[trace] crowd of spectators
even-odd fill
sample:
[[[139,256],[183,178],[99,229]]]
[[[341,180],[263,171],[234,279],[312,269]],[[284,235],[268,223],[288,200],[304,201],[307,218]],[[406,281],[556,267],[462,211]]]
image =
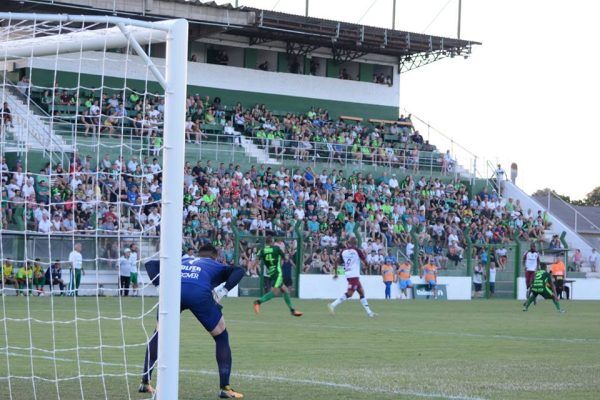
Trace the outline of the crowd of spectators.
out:
[[[548,220],[542,213],[535,215],[511,199],[504,199],[486,188],[470,197],[466,185],[459,181],[443,181],[439,178],[407,175],[404,179],[384,170],[380,176],[337,169],[315,171],[309,166],[294,169],[261,165],[244,170],[238,165],[199,161],[194,164],[186,163],[184,170],[184,239],[186,248],[194,249],[210,241],[220,248],[225,261],[233,262],[235,229],[253,238],[270,234],[290,238],[303,234],[306,249],[302,267],[305,271],[328,273],[335,267],[338,246],[351,234],[359,234],[368,257],[370,272],[377,273],[383,262],[390,259],[410,259],[418,246],[420,258],[445,269],[461,261],[469,240],[478,251],[477,258],[486,244],[505,245],[515,237],[524,240],[541,240]],[[112,159],[108,153],[95,163],[90,156],[81,157],[75,153],[68,166],[48,164],[38,172],[24,171],[19,161],[10,172],[4,160],[0,160],[2,184],[2,226],[48,234],[76,232],[85,235],[120,233],[154,237],[160,233],[162,174],[159,159],[134,155]],[[256,255],[251,246],[241,247],[242,261],[250,274],[256,272]]]

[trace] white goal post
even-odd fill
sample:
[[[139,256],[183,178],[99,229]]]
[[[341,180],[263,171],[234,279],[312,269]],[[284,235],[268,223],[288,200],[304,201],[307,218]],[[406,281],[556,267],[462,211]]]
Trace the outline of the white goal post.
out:
[[[155,79],[164,89],[163,157],[160,238],[159,256],[163,265],[159,295],[159,332],[157,371],[158,375],[157,394],[158,399],[178,399],[180,316],[180,265],[182,242],[183,175],[185,154],[184,133],[187,73],[188,21],[181,19],[152,22],[107,16],[11,13],[0,13],[0,18],[4,27],[12,25],[14,29],[2,30],[7,34],[0,36],[0,62],[8,63],[17,60],[53,55],[127,47],[144,61]],[[166,42],[166,56],[163,75],[144,50],[143,45]],[[50,28],[44,35],[25,36],[20,33],[41,24],[59,27],[63,25],[92,26],[92,29],[74,29],[53,35]]]

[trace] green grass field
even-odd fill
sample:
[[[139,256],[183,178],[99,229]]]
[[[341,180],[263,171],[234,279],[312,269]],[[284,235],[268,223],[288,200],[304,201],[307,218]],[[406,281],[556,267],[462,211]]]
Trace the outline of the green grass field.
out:
[[[253,315],[250,299],[226,299],[224,313],[228,323],[234,359],[232,385],[245,394],[247,399],[411,399],[415,398],[494,399],[597,399],[600,391],[600,323],[598,302],[565,302],[566,314],[558,315],[550,302],[540,302],[527,313],[521,312],[520,302],[506,300],[461,302],[407,301],[370,301],[379,318],[368,319],[357,301],[343,304],[335,316],[328,315],[325,301],[296,301],[297,308],[307,313],[301,318],[291,318],[280,298],[264,304],[261,315]],[[0,320],[0,399],[34,399],[33,381],[14,377],[30,377],[35,372],[35,394],[38,399],[79,399],[83,390],[85,399],[142,399],[136,392],[143,355],[144,333],[141,320],[142,303],[140,299],[88,298],[77,298],[78,322],[54,324],[3,319],[31,317],[43,321],[52,320],[51,298],[26,298],[4,297]],[[218,384],[213,341],[189,313],[184,313],[182,321],[180,399],[215,399]],[[68,321],[74,318],[74,299],[54,298],[54,320]],[[147,313],[144,323],[150,334],[154,324],[153,299],[147,299],[144,307]],[[52,353],[52,342],[59,349],[74,348],[78,339],[80,349]],[[121,305],[127,320],[119,320]],[[9,368],[12,377],[10,391],[7,379]],[[91,376],[81,379],[71,379],[79,374]],[[39,350],[29,351],[30,343]]]

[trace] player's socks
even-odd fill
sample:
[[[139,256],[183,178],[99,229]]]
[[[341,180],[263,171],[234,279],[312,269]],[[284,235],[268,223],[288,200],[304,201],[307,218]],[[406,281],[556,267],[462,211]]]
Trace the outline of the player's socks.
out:
[[[275,294],[273,292],[269,291],[261,297],[258,301],[259,305],[260,304],[264,303],[274,298],[275,296]]]
[[[332,308],[336,309],[335,308],[342,303],[347,300],[347,298],[346,296],[342,296],[330,304]]]
[[[232,359],[230,346],[229,344],[228,331],[225,329],[222,333],[218,335],[213,337],[216,345],[216,358],[218,366],[219,371],[220,387],[223,388],[229,386],[229,380],[231,371]]]
[[[294,309],[291,298],[289,294],[289,293],[284,292],[283,294],[283,298],[286,304],[290,310],[291,312],[292,310],[293,313]]]
[[[553,301],[554,305],[557,310],[557,311],[561,312],[561,310],[559,302],[555,299],[553,299]]]
[[[142,383],[147,383],[151,381],[152,372],[157,359],[158,333],[159,332],[155,331],[148,344],[146,350],[143,371],[142,379]]]
[[[374,315],[373,311],[369,307],[367,299],[363,297],[363,298],[360,299],[360,301],[363,307],[369,316],[370,316]]]
[[[527,300],[524,305],[524,310],[527,310],[533,301],[534,301],[535,295],[531,295]]]

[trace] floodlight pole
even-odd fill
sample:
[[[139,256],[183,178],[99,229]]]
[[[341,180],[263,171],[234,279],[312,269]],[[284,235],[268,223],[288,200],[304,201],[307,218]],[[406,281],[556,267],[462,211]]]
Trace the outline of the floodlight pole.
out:
[[[180,300],[181,286],[180,269],[182,242],[182,212],[184,179],[183,175],[185,152],[184,133],[187,72],[188,22],[184,18],[173,21],[170,29],[167,34],[166,57],[166,81],[168,85],[165,92],[163,177],[162,214],[160,234],[160,250],[161,272],[159,289],[158,352],[158,366],[157,399],[162,400],[178,399],[180,323]]]
[[[305,5],[305,17],[308,17],[309,13],[309,0],[306,0]]]
[[[396,0],[393,0],[392,20],[392,30],[395,30],[396,16]]]
[[[457,38],[460,39],[461,35],[461,23],[462,5],[462,0],[458,0],[458,15],[457,34]]]

